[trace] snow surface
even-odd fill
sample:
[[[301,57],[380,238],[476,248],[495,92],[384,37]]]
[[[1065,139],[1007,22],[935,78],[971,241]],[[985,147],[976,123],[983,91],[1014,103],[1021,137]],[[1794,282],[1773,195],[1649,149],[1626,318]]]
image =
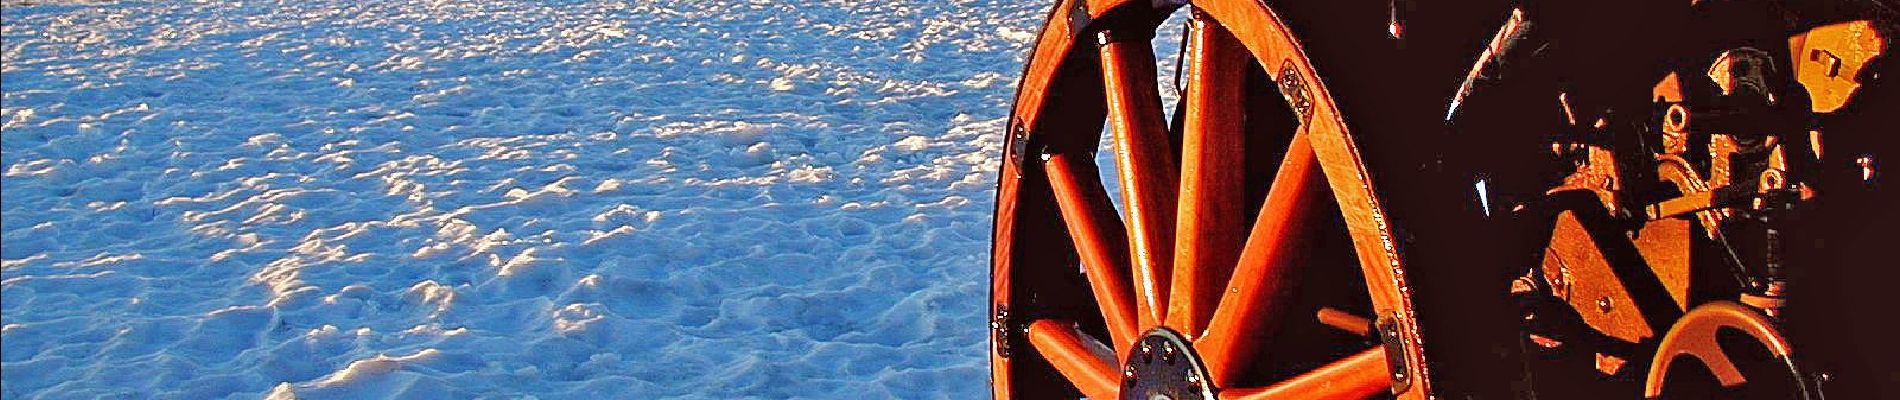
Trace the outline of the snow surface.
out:
[[[980,398],[987,394],[985,295],[992,192],[1013,85],[1047,1],[586,1],[5,1],[0,86],[0,231],[0,397],[7,398],[825,398]],[[1178,30],[1163,29],[1163,74],[1170,73]]]

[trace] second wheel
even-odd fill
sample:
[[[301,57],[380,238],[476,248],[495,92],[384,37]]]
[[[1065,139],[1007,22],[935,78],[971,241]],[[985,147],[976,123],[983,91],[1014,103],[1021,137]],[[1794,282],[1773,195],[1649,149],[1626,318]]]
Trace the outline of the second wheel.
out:
[[[1339,109],[1294,35],[1267,6],[1255,1],[1201,1],[1194,7],[1183,66],[1186,84],[1173,130],[1164,114],[1151,39],[1158,24],[1173,10],[1143,1],[1063,1],[1052,13],[1026,69],[1012,114],[1008,152],[999,183],[992,267],[992,379],[996,398],[1208,398],[1241,399],[1281,397],[1360,398],[1382,394],[1425,399],[1431,392],[1411,292],[1383,204]],[[1109,139],[1113,173],[1104,175],[1093,160],[1103,137]],[[1119,190],[1119,205],[1109,192],[1110,182]]]

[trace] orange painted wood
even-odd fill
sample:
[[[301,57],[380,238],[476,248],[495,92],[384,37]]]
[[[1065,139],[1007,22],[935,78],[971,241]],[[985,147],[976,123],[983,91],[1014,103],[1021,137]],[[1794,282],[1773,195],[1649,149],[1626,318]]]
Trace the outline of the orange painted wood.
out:
[[[1058,0],[1037,37],[1033,53],[1024,69],[1024,76],[1019,82],[1010,119],[1028,132],[1035,132],[1040,123],[1045,101],[1051,97],[1052,86],[1075,44],[1076,33],[1060,12],[1070,10],[1079,0]],[[991,315],[1004,308],[1013,306],[1011,273],[1014,266],[1009,255],[1013,254],[1018,190],[1022,184],[1017,164],[1005,162],[998,174],[999,178],[991,263]],[[998,399],[1016,399],[1016,366],[1011,357],[1005,357],[993,342],[990,351],[992,397]],[[1036,381],[1023,382],[1025,392],[1035,393]],[[1006,154],[1004,158],[1023,157],[1028,155]],[[1024,350],[1016,349],[1019,354]]]
[[[1305,400],[1328,399],[1361,399],[1383,392],[1389,391],[1391,387],[1383,348],[1373,348],[1266,388],[1233,388],[1221,390],[1219,397],[1223,400],[1301,399]]]
[[[1377,315],[1399,315],[1397,333],[1406,344],[1404,357],[1411,370],[1409,389],[1397,395],[1402,399],[1425,399],[1431,396],[1431,372],[1422,353],[1424,341],[1412,319],[1412,309],[1405,268],[1398,255],[1398,247],[1371,178],[1332,96],[1289,28],[1266,3],[1256,0],[1196,0],[1194,5],[1230,30],[1273,76],[1284,82],[1286,77],[1297,77],[1303,83],[1305,98],[1311,101],[1311,114],[1302,124],[1347,227]]]
[[[1017,217],[1017,196],[1022,184],[1019,179],[999,178],[997,205],[994,212],[994,224],[992,236],[990,306],[987,316],[997,315],[998,311],[1011,306],[1012,296],[1012,279],[1013,263],[1010,256],[1013,252],[1015,224]],[[998,399],[1011,399],[1014,387],[1012,373],[1014,369],[1011,359],[1001,352],[1003,343],[996,343],[997,338],[993,336],[989,351],[991,366],[991,387],[992,397]],[[1004,177],[1014,177],[1018,168],[1005,162],[998,175]]]
[[[1302,121],[1333,192],[1338,200],[1378,315],[1400,315],[1398,333],[1410,344],[1404,357],[1413,369],[1411,389],[1398,396],[1407,399],[1422,399],[1430,396],[1429,373],[1417,346],[1421,341],[1416,327],[1412,325],[1405,275],[1375,191],[1337,109],[1325,87],[1286,26],[1265,3],[1254,0],[1196,0],[1195,6],[1223,24],[1277,79],[1293,75],[1304,79],[1312,105],[1310,117]],[[1050,99],[1047,92],[1069,49],[1076,48],[1069,38],[1078,37],[1059,15],[1070,10],[1072,1],[1084,1],[1093,4],[1121,4],[1132,0],[1065,0],[1052,11],[1050,21],[1038,38],[1038,44],[1018,93],[1014,120],[1037,132],[1042,102]],[[1168,305],[1152,301],[1165,298],[1173,266],[1173,249],[1163,249],[1167,268],[1155,275],[1155,263],[1142,264],[1150,271],[1145,282],[1163,284],[1147,286],[1136,305],[1148,307],[1136,311],[1146,321],[1164,322]],[[1141,76],[1131,71],[1116,71],[1125,66],[1142,67],[1137,63],[1105,62],[1104,80],[1111,86],[1121,80],[1113,75]],[[1009,398],[1009,373],[1000,373],[996,391],[1000,398]],[[1135,43],[1145,55],[1147,76],[1153,77],[1153,55],[1145,42]],[[1117,145],[1117,164],[1126,166],[1123,150],[1134,146]],[[998,261],[991,272],[1008,271],[1008,261]],[[1093,6],[1087,8],[1096,15],[1117,7]],[[1158,98],[1152,118],[1159,133]],[[1145,251],[1130,245],[1130,255],[1138,258]],[[1155,88],[1153,82],[1121,86]],[[1122,89],[1109,89],[1109,97],[1128,92]],[[1012,304],[1006,293],[996,304]],[[1100,54],[1106,62],[1110,58],[1111,49]],[[993,286],[1008,289],[1007,279]],[[1002,358],[1003,369],[1009,369],[1008,359]],[[1175,232],[1171,224],[1165,227],[1169,235]],[[1131,234],[1142,230],[1130,224]],[[999,227],[998,236],[1003,237],[1005,230]],[[1130,114],[1125,107],[1121,112],[1125,116]]]
[[[1080,257],[1093,293],[1101,311],[1118,354],[1126,354],[1138,334],[1135,308],[1130,282],[1125,231],[1115,213],[1107,193],[1092,166],[1082,164],[1090,161],[1065,154],[1055,154],[1044,162],[1044,168],[1069,233]]]
[[[1114,362],[1114,356],[1109,348],[1078,330],[1073,322],[1054,320],[1039,320],[1029,325],[1027,335],[1032,346],[1039,352],[1065,377],[1088,397],[1094,399],[1105,399],[1116,398],[1120,388],[1119,379]]]
[[[990,305],[987,315],[996,315],[998,310],[1009,306],[1011,299],[1011,277],[1012,264],[1007,255],[1012,253],[1016,204],[1013,200],[1020,185],[1016,179],[1004,179],[999,182],[997,207],[995,213],[995,224],[992,241]],[[1002,344],[994,342],[993,338],[988,352],[991,365],[991,389],[993,398],[1010,400],[1013,386],[1011,359],[999,351]],[[1006,165],[999,174],[1014,173],[1014,167]]]
[[[1324,193],[1325,188],[1316,158],[1304,131],[1295,135],[1253,226],[1234,272],[1204,337],[1195,344],[1217,385],[1231,384],[1234,377],[1249,364],[1259,343],[1253,342],[1253,332],[1269,327],[1280,315],[1293,280],[1288,277],[1294,261],[1299,260],[1301,228],[1308,223],[1315,203]]]
[[[1164,320],[1168,287],[1167,280],[1171,270],[1177,182],[1178,176],[1161,109],[1153,50],[1147,41],[1107,42],[1099,48],[1108,107],[1109,127],[1112,133],[1119,181],[1123,195],[1132,264],[1138,316],[1142,330],[1157,326]]]
[[[1360,336],[1369,336],[1371,332],[1371,319],[1355,315],[1332,308],[1321,308],[1316,314],[1317,319],[1323,324],[1350,333]]]
[[[1046,23],[1038,34],[1033,51],[1024,69],[1023,78],[1019,83],[1015,98],[1012,118],[1030,127],[1037,127],[1044,102],[1051,97],[1049,91],[1063,65],[1068,59],[1067,55],[1074,47],[1076,34],[1069,24],[1070,20],[1054,12],[1069,10],[1077,0],[1061,0],[1053,9]]]
[[[1166,315],[1168,325],[1191,339],[1199,337],[1217,305],[1238,257],[1243,234],[1244,208],[1243,120],[1244,70],[1250,60],[1244,48],[1225,29],[1197,13],[1189,43],[1188,85],[1184,99],[1183,141],[1181,180],[1169,305]]]

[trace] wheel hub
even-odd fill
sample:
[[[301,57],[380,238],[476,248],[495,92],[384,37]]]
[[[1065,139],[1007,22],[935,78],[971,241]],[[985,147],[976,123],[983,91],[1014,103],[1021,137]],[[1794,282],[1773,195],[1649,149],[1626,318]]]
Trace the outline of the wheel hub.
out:
[[[1207,370],[1199,356],[1184,337],[1168,328],[1157,328],[1148,332],[1137,341],[1134,353],[1129,356],[1122,370],[1122,389],[1120,398],[1124,400],[1210,400],[1215,399]]]

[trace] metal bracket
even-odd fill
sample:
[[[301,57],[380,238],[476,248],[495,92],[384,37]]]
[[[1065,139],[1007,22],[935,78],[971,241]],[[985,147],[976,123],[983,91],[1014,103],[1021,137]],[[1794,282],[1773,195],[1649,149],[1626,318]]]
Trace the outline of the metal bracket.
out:
[[[1012,323],[1006,306],[998,305],[996,313],[992,317],[990,324],[992,345],[998,355],[1003,358],[1007,358],[1011,357],[1010,336],[1012,329]]]
[[[1398,322],[1397,312],[1394,312],[1378,319],[1376,332],[1382,344],[1387,360],[1388,371],[1392,387],[1390,391],[1394,394],[1399,394],[1408,390],[1411,384],[1412,376],[1411,369],[1406,356],[1406,344]]]
[[[1146,21],[1142,20],[1146,13],[1136,11],[1127,7],[1100,11],[1106,13],[1099,18],[1093,17],[1083,1],[1078,0],[1069,10],[1069,33],[1075,44],[1082,45],[1086,44],[1105,45],[1112,43],[1134,42],[1149,43],[1154,37],[1154,27],[1162,20]],[[1164,16],[1175,8],[1187,4],[1187,0],[1151,0],[1149,6],[1160,11],[1159,15]]]
[[[1085,1],[1081,0],[1075,0],[1069,12],[1069,32],[1073,41],[1077,43],[1088,43],[1084,39],[1084,34],[1089,33],[1089,28],[1092,22],[1089,11],[1086,6]]]
[[[1286,59],[1281,67],[1278,80],[1279,91],[1293,110],[1300,116],[1300,121],[1303,125],[1310,121],[1313,106],[1306,84],[1297,72],[1292,59]]]
[[[1135,353],[1126,360],[1121,371],[1122,385],[1119,398],[1126,400],[1172,399],[1177,400],[1211,400],[1216,398],[1210,376],[1202,360],[1194,351],[1188,340],[1177,333],[1166,328],[1155,328],[1137,340]]]
[[[1007,127],[1008,139],[1010,143],[1009,156],[1008,160],[1014,168],[1015,172],[1014,178],[1021,178],[1023,175],[1024,161],[1028,148],[1028,139],[1027,130],[1020,118],[1016,117],[1012,117],[1009,126]]]
[[[1171,11],[1177,8],[1191,5],[1192,1],[1190,0],[1151,0],[1150,4],[1154,9],[1161,10]]]

